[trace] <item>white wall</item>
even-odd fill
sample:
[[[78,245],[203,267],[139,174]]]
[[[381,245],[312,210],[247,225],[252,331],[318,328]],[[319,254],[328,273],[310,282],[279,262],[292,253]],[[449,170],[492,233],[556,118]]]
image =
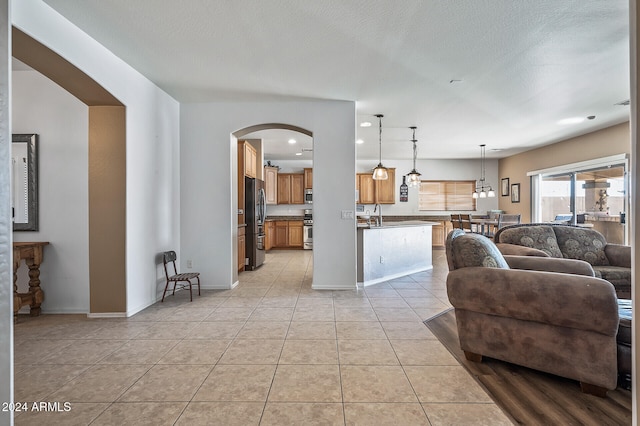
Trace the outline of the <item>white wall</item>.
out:
[[[416,170],[421,173],[421,180],[478,180],[480,176],[480,160],[470,159],[460,160],[416,160]],[[384,167],[396,168],[395,181],[396,191],[395,195],[396,205],[382,205],[383,216],[390,215],[436,215],[449,214],[452,212],[422,211],[418,210],[418,188],[409,188],[408,202],[399,202],[399,189],[402,182],[402,176],[408,174],[413,168],[413,160],[383,160]],[[496,198],[478,199],[477,206],[477,214],[484,213],[488,210],[498,209],[499,190],[498,173],[498,160],[485,160],[485,171],[487,184],[491,185],[496,192]],[[357,169],[359,173],[369,172],[377,165],[377,161],[365,160],[357,160]],[[373,214],[373,205],[368,205],[364,207]]]
[[[228,288],[237,281],[237,186],[237,145],[232,133],[250,126],[269,123],[282,123],[297,126],[313,132],[314,146],[313,158],[314,170],[314,262],[313,287],[327,289],[356,288],[356,272],[355,220],[341,220],[340,210],[355,211],[353,184],[355,169],[355,103],[338,101],[308,101],[304,102],[237,102],[186,104],[181,105],[181,204],[186,207],[181,212],[181,236],[182,264],[188,259],[193,260],[193,268],[201,272],[203,286],[211,288]]]
[[[50,245],[45,248],[40,278],[45,297],[41,310],[46,313],[87,313],[89,308],[88,223],[88,109],[86,105],[53,82],[36,71],[18,71],[12,73],[12,133],[37,133],[39,137],[38,155],[39,161],[39,232],[13,232],[14,241],[50,241]],[[19,290],[25,293],[28,288],[28,269],[23,261],[20,270]]]
[[[157,301],[158,288],[162,285],[161,264],[158,268],[158,252],[180,247],[180,217],[179,114],[180,106],[177,102],[147,79],[68,21],[40,0],[21,0],[12,2],[12,21],[13,25],[59,54],[91,77],[122,102],[126,107],[127,162],[126,167],[127,188],[126,201],[126,256],[127,314],[130,315]]]

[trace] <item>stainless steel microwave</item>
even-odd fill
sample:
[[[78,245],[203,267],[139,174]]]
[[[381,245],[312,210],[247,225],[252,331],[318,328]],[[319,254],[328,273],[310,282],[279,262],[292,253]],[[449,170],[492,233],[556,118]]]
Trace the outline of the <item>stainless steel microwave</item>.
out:
[[[304,192],[304,202],[307,204],[312,204],[312,189],[305,189]]]

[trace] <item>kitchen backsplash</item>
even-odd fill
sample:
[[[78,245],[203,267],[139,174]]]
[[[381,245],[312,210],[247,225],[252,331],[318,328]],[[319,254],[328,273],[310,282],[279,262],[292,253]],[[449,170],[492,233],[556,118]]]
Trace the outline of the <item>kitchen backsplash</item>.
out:
[[[266,208],[267,217],[272,216],[304,216],[304,209],[312,209],[312,205],[267,205]]]

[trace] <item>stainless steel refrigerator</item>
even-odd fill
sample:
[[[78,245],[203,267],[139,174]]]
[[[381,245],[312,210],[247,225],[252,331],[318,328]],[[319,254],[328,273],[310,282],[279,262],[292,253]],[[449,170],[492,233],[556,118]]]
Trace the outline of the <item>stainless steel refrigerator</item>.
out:
[[[265,255],[265,248],[264,241],[265,237],[264,230],[264,223],[266,215],[266,196],[264,188],[264,181],[258,179],[245,177],[245,215],[247,227],[246,230],[246,251],[248,259],[248,264],[245,269],[253,270],[264,263]]]

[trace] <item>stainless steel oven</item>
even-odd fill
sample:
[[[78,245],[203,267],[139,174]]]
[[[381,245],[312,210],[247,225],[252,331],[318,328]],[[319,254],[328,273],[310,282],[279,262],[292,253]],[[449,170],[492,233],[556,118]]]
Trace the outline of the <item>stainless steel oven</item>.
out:
[[[304,192],[304,202],[307,204],[312,204],[312,189],[305,189]]]
[[[303,248],[309,250],[313,249],[313,224],[312,209],[304,209],[303,232]]]
[[[313,226],[311,225],[304,225],[303,228],[303,248],[306,250],[311,250],[313,247]]]

